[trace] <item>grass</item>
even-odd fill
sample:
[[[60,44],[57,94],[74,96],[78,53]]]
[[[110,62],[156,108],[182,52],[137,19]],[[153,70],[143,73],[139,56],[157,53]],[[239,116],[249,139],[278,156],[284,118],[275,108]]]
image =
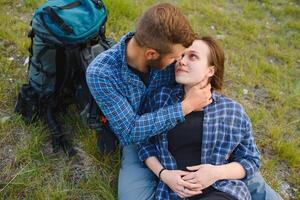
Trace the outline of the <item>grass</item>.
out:
[[[256,141],[263,156],[263,165],[261,170],[267,182],[286,199],[300,199],[300,120],[300,20],[300,3],[295,0],[273,0],[249,1],[235,0],[231,1],[221,0],[210,1],[186,0],[163,1],[170,2],[181,8],[191,23],[195,31],[202,35],[211,35],[218,38],[224,47],[227,56],[225,81],[226,85],[226,94],[242,103],[245,107],[253,123]],[[71,159],[66,158],[62,152],[52,155],[47,129],[40,123],[30,125],[26,124],[17,116],[12,113],[18,91],[21,85],[26,82],[26,68],[23,64],[28,55],[27,51],[30,41],[26,36],[33,11],[41,4],[42,0],[0,0],[0,120],[0,169],[0,199],[116,199],[117,180],[120,157],[119,153],[112,155],[98,155],[95,146],[95,135],[81,123],[78,116],[71,109],[65,119],[66,129],[73,133],[73,137],[80,150],[79,155]],[[105,0],[109,13],[107,34],[117,40],[126,32],[133,30],[136,19],[148,6],[162,1],[146,0],[117,0],[111,1]],[[290,187],[282,187],[286,184]]]

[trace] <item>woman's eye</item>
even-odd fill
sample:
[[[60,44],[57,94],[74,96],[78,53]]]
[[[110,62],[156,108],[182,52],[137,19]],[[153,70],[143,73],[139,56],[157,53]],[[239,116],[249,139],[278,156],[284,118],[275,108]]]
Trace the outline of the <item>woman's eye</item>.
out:
[[[193,54],[191,54],[190,57],[190,59],[194,60],[199,58],[195,55]]]

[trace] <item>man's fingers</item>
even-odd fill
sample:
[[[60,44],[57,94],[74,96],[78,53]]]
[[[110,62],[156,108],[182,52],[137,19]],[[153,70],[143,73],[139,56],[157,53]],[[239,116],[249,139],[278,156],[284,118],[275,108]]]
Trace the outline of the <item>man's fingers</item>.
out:
[[[210,97],[211,98],[212,95],[211,90],[211,84],[209,84],[205,87],[201,89],[209,96],[207,96],[209,100]]]
[[[201,89],[206,87],[208,84],[208,80],[209,79],[205,78],[203,80],[199,82],[196,86]]]
[[[213,99],[211,98],[207,101],[207,105],[211,104],[213,101]]]
[[[203,87],[202,86],[198,84],[199,85],[194,86],[198,88],[196,89],[202,90],[203,94],[205,98],[210,99],[212,97],[211,88],[211,84],[208,84]]]

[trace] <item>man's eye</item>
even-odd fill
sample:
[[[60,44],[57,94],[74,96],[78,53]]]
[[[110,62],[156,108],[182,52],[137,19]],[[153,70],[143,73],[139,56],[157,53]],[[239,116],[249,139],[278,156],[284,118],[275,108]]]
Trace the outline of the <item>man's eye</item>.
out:
[[[184,56],[184,54],[180,55],[177,59],[176,57],[176,61],[180,61]]]

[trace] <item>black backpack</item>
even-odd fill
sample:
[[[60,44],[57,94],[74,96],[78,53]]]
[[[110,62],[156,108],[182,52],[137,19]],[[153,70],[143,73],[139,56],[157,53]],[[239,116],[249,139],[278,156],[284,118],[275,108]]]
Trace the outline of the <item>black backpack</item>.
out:
[[[107,121],[91,95],[87,85],[85,75],[86,69],[90,63],[97,55],[111,47],[114,41],[105,37],[105,25],[107,17],[107,11],[101,0],[52,0],[47,2],[37,9],[34,15],[31,23],[32,29],[28,35],[31,39],[30,56],[28,70],[28,83],[23,85],[20,90],[15,108],[15,112],[21,114],[27,122],[31,123],[38,118],[43,120],[47,125],[50,131],[52,138],[53,151],[57,152],[61,146],[67,155],[73,156],[76,152],[72,144],[62,132],[61,127],[55,115],[66,111],[67,106],[75,103],[82,119],[88,126],[96,131],[97,135],[102,134],[102,140],[97,141],[97,146],[103,151],[109,152],[114,151],[116,144],[116,139],[108,126]]]

